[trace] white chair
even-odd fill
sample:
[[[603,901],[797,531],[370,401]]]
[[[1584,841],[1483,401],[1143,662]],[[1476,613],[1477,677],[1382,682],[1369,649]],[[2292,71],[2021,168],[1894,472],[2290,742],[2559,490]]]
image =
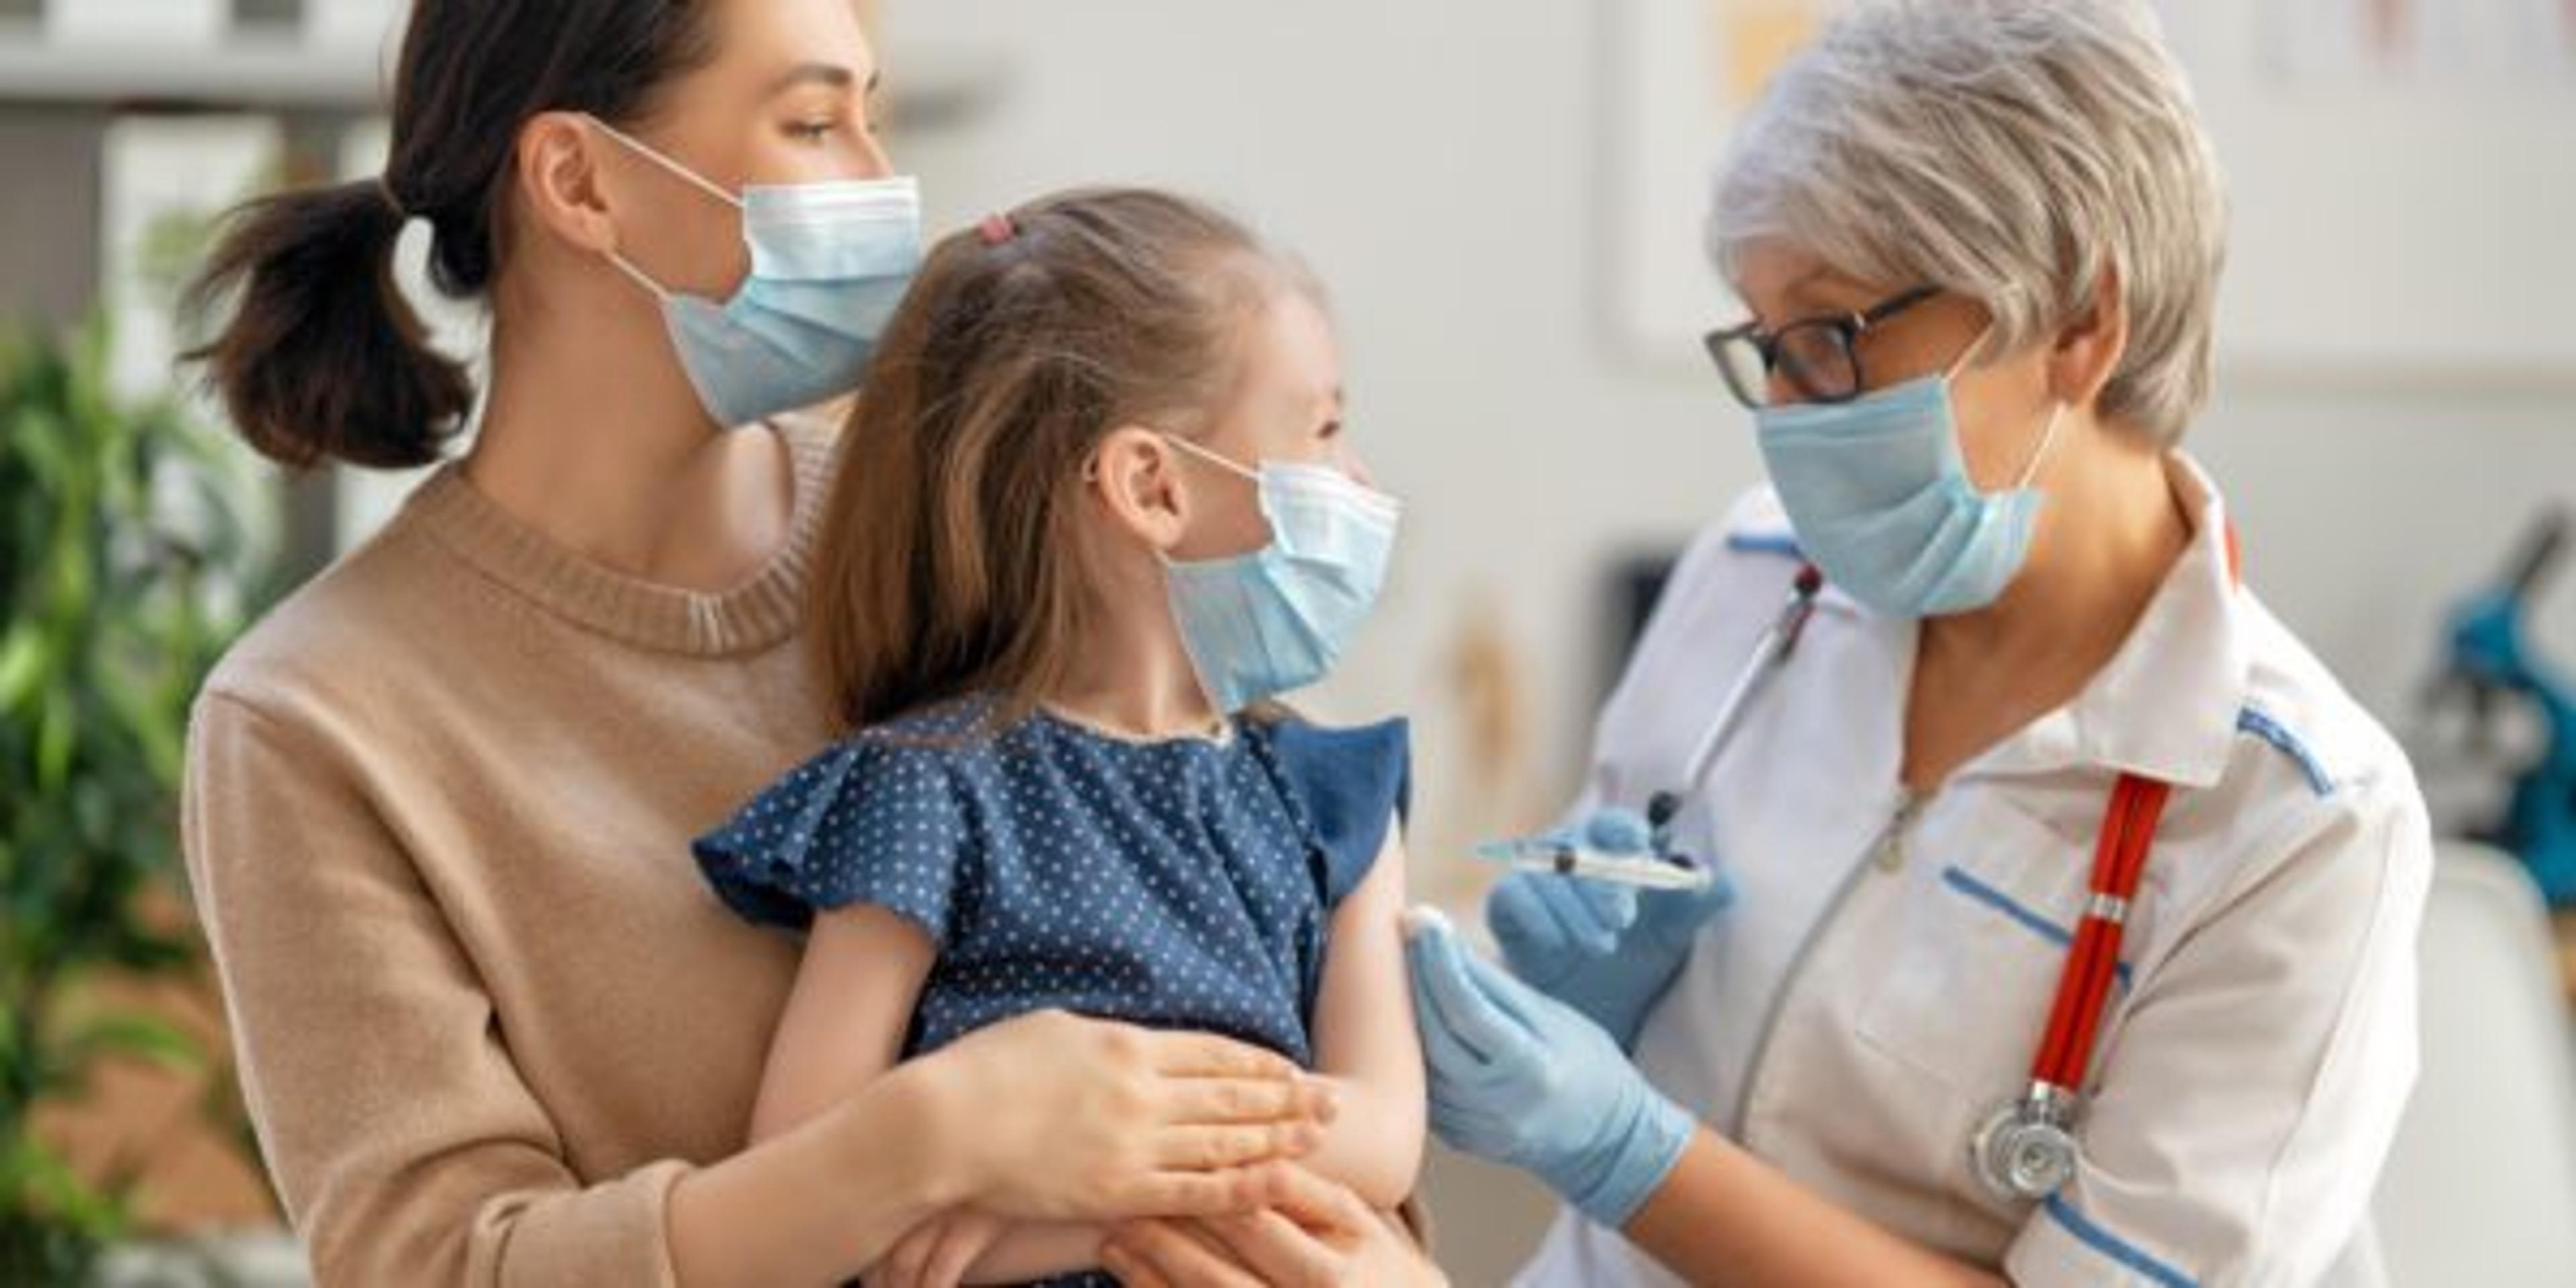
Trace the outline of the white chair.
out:
[[[2499,1287],[2576,1284],[2576,1037],[2542,900],[2519,862],[2484,846],[2445,842],[2436,866],[2421,941],[2422,1073],[2375,1197],[2374,1212],[2384,1264],[2395,1288]]]

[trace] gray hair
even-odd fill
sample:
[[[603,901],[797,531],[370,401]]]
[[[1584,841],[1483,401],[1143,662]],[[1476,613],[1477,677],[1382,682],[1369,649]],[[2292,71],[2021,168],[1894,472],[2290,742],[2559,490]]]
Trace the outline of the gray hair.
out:
[[[2052,334],[2090,311],[2106,270],[2121,284],[2129,346],[2099,399],[2101,414],[2171,444],[2209,397],[2213,316],[2227,217],[2216,159],[2147,0],[1865,0],[1779,73],[1745,124],[1717,185],[1708,234],[1711,253],[1731,280],[1750,246],[1771,241],[1814,254],[1839,271],[1896,288],[1929,283],[1980,301],[1994,313],[1998,351]]]

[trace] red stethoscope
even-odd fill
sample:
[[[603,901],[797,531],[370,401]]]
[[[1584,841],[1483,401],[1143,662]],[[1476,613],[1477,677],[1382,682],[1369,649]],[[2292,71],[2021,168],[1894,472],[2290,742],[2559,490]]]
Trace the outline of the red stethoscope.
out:
[[[2079,1157],[2073,1132],[2082,1108],[2081,1084],[2096,1048],[2102,1013],[2117,969],[2126,921],[2141,881],[2156,827],[2170,795],[2170,784],[2125,773],[2116,783],[2098,836],[2089,898],[2069,946],[2046,1029],[2032,1062],[2028,1085],[2021,1095],[1997,1108],[1974,1132],[1969,1143],[1971,1169],[1990,1193],[2005,1201],[2046,1199],[2073,1178]]]
[[[2058,1192],[2075,1174],[2079,1152],[2074,1133],[2083,1109],[2082,1083],[2096,1050],[2103,1012],[2117,971],[2125,928],[2170,791],[2169,783],[2124,773],[2114,787],[2098,836],[2088,898],[2067,952],[2045,1032],[2034,1055],[2026,1088],[1986,1117],[1968,1140],[1971,1170],[1986,1189],[2003,1201],[2038,1201]],[[1799,570],[1785,604],[1688,760],[1681,790],[1655,793],[1646,812],[1658,852],[1670,852],[1669,828],[1687,793],[1697,792],[1735,735],[1751,702],[1794,652],[1825,583],[1820,568],[1808,563]],[[2226,534],[2231,575],[2236,575],[2240,559],[2233,529]]]

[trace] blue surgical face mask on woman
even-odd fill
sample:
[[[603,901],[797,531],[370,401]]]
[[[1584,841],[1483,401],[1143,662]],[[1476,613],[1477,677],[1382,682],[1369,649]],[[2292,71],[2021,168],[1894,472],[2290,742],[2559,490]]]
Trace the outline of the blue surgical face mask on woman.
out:
[[[751,261],[750,273],[731,299],[723,302],[669,290],[614,251],[610,261],[657,298],[686,374],[711,417],[730,428],[847,394],[857,388],[882,331],[922,260],[918,184],[910,177],[747,187],[739,197],[631,136],[594,119],[601,131],[697,188],[739,210]]]
[[[1230,715],[1260,701],[1316,682],[1329,672],[1376,604],[1386,578],[1400,517],[1400,502],[1329,466],[1265,461],[1255,470],[1185,440],[1167,436],[1171,445],[1257,484],[1261,509],[1274,535],[1265,547],[1240,556],[1199,561],[1165,560],[1168,602],[1195,671],[1213,706]]]
[[[1910,619],[1972,611],[1993,604],[2023,566],[2043,495],[2029,487],[2056,436],[2065,408],[2058,403],[2015,486],[1999,493],[1980,492],[1968,476],[1959,450],[1951,383],[1992,332],[1989,327],[1952,369],[1836,404],[1790,404],[1756,412],[1758,439],[1770,476],[1803,550],[1832,583],[1877,614]]]

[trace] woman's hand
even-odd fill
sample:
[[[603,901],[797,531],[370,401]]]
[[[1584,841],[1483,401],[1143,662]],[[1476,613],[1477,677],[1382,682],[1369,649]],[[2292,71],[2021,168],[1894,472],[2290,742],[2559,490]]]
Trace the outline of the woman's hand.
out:
[[[1734,889],[1721,867],[1709,886],[1697,891],[1639,891],[1623,885],[1549,873],[1514,872],[1497,884],[1487,902],[1487,919],[1507,963],[1521,979],[1578,1010],[1616,1038],[1623,1049],[1631,1048],[1646,1012],[1684,964],[1699,929],[1733,902]],[[1614,855],[1641,855],[1653,853],[1647,820],[1626,809],[1602,809],[1552,837]]]
[[[1444,917],[1410,914],[1409,958],[1430,1083],[1431,1119],[1436,1134],[1456,1148],[1531,1172],[1598,1223],[1618,1230],[1665,1180],[1697,1129],[1692,1116],[1650,1087],[1610,1036],[1580,1013],[1464,950]]]
[[[1197,1219],[1138,1221],[1117,1228],[1104,1246],[1104,1266],[1131,1288],[1258,1288],[1323,1288],[1346,1285],[1392,1288],[1445,1288],[1447,1281],[1414,1241],[1346,1188],[1300,1168],[1290,1168],[1269,1209],[1251,1214]]]
[[[957,1198],[1000,1217],[1040,1221],[1111,1221],[1143,1216],[1203,1216],[1253,1211],[1267,1202],[1285,1163],[1312,1151],[1336,1109],[1332,1090],[1273,1053],[1214,1035],[1164,1032],[1043,1011],[986,1028],[898,1069],[896,1076],[914,1078],[934,1117],[932,1136],[956,1162]]]

